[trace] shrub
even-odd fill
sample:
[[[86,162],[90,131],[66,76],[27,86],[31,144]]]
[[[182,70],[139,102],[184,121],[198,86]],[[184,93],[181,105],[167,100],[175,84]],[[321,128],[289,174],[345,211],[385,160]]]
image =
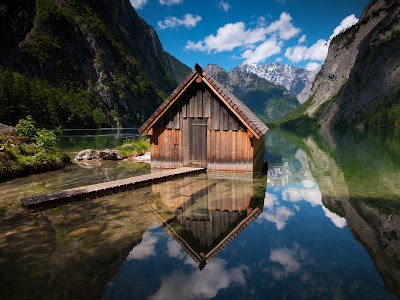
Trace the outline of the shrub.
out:
[[[56,152],[56,135],[52,132],[43,129],[38,131],[36,136],[34,138],[35,142],[36,140],[36,145],[42,150],[46,152]]]
[[[27,119],[21,119],[19,120],[17,126],[16,124],[17,131],[21,134],[30,138],[33,139],[37,133],[36,123],[35,122],[29,114],[26,118]]]

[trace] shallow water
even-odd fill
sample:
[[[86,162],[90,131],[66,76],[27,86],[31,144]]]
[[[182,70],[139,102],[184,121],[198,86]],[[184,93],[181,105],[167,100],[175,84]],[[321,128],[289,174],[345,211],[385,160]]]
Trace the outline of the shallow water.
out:
[[[84,130],[78,129],[72,129],[57,131],[57,143],[60,150],[66,153],[76,153],[84,149],[113,149],[122,143],[127,138],[139,135],[137,128],[105,128],[101,129],[88,129]]]
[[[45,298],[164,299],[253,298],[339,298],[391,299],[400,296],[400,248],[399,237],[400,184],[400,140],[398,132],[382,131],[317,132],[298,135],[289,132],[269,130],[266,137],[266,158],[269,162],[268,177],[253,179],[245,176],[213,173],[196,175],[104,197],[65,204],[56,208],[34,211],[8,206],[0,216],[0,294],[4,298]],[[45,174],[26,177],[47,189],[46,183],[58,181],[63,184],[53,184],[52,189],[77,183],[101,180],[105,175],[90,168],[86,174],[73,169],[65,173],[61,171],[51,172],[53,180]],[[0,204],[8,196],[17,202],[18,185],[28,193],[37,191],[22,179],[16,179],[0,185]],[[110,167],[111,179],[126,175],[121,169]]]

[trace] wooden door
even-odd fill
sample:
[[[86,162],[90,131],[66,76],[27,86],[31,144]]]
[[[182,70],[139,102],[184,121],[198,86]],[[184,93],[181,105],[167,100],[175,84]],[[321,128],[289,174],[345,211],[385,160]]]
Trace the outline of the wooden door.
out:
[[[188,135],[186,139],[186,147],[188,148],[186,152],[188,156],[185,160],[187,166],[200,167],[207,167],[207,118],[188,118],[187,127],[188,127],[186,131]]]

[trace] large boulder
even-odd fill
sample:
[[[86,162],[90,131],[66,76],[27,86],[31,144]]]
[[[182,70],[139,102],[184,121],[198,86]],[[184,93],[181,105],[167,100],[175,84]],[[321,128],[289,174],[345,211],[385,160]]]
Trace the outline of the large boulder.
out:
[[[87,150],[83,150],[78,153],[75,158],[76,161],[89,160],[97,159],[100,158],[98,152],[94,150],[90,149],[85,149]]]
[[[103,150],[99,150],[98,152],[98,156],[99,155],[101,159],[106,160],[121,160],[124,158],[121,153],[117,150],[112,150],[107,149]]]

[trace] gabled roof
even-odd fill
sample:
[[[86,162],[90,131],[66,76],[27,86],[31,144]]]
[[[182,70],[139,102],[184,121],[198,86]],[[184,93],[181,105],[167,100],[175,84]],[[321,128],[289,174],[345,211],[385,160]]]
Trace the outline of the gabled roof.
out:
[[[205,82],[210,88],[242,122],[257,138],[259,138],[264,135],[268,128],[243,102],[236,97],[202,68],[197,63],[195,67],[190,73],[181,83],[159,107],[153,114],[138,130],[141,133],[147,132],[154,124],[169,108],[190,85],[198,78]]]
[[[221,251],[241,232],[251,223],[255,220],[262,214],[262,210],[257,207],[253,210],[245,217],[241,220],[239,224],[234,228],[228,232],[226,232],[224,237],[218,243],[213,245],[213,248],[209,250],[204,253],[199,253],[194,250],[188,242],[177,233],[174,229],[174,225],[173,221],[175,221],[176,217],[166,220],[162,217],[166,215],[159,214],[152,206],[148,205],[149,207],[155,214],[159,219],[159,223],[163,228],[182,248],[199,266],[200,269],[203,269],[207,263],[208,263]]]

